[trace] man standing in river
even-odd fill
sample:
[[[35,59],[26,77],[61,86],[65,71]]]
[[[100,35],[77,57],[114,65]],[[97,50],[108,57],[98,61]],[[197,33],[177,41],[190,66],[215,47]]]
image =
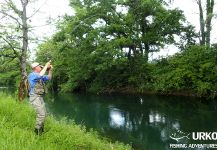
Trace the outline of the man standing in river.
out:
[[[29,100],[32,105],[36,111],[37,116],[36,117],[35,133],[38,135],[42,134],[43,131],[44,133],[44,123],[46,115],[46,111],[45,104],[43,98],[46,92],[45,86],[45,82],[52,79],[52,68],[51,61],[50,61],[46,63],[44,67],[42,67],[39,63],[35,62],[31,64],[31,65],[33,72],[30,73],[28,77],[29,85],[30,83],[29,96]],[[48,75],[45,75],[46,71],[48,71]]]

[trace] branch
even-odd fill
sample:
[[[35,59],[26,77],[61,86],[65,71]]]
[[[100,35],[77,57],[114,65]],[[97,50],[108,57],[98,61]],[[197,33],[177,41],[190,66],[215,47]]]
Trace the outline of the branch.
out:
[[[198,4],[199,4],[199,1],[197,0],[194,1]]]
[[[0,13],[2,13],[2,14],[11,18],[16,21],[19,25],[19,26],[23,26],[22,25],[19,21],[18,18],[15,17],[1,10],[0,9]]]
[[[54,23],[50,24],[52,23],[48,23],[43,25],[33,26],[29,27],[30,29],[33,28],[31,29],[36,28],[47,26],[50,25],[57,25],[59,23]]]
[[[12,60],[7,59],[9,60],[1,60],[3,66],[6,62],[7,64],[11,62],[16,58],[14,58],[10,59]],[[8,56],[7,58],[9,58]]]
[[[21,17],[22,15],[22,11],[21,11],[18,9],[17,8],[15,4],[14,4],[12,0],[5,0],[5,1],[8,5],[17,15]]]
[[[0,57],[3,57],[1,56],[11,58],[13,59],[18,57],[14,55],[13,57],[13,55],[5,54],[0,54]]]
[[[4,19],[6,16],[5,15],[1,17],[0,20]],[[1,26],[2,26],[2,25],[1,24]]]
[[[34,12],[33,13],[33,14],[26,18],[28,19],[32,17],[37,13],[39,12],[39,11],[42,7],[47,1],[48,0],[45,0],[43,4]]]
[[[19,39],[23,39],[23,36],[14,35],[12,36],[7,35],[7,39],[14,40]]]
[[[16,51],[14,46],[6,39],[2,36],[0,34],[0,36],[10,47],[13,51],[16,56],[19,57],[19,53]],[[19,49],[20,49],[20,48],[19,47]]]
[[[26,6],[28,4],[29,0],[20,0],[23,6],[24,4]]]

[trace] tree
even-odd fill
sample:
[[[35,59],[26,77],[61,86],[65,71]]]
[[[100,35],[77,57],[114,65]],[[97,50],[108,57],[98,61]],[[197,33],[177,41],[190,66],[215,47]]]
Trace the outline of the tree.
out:
[[[0,61],[1,62],[0,69],[0,86],[15,86],[18,80],[17,77],[19,77],[19,70],[16,69],[19,68],[19,62],[18,58],[10,59],[12,58],[4,57],[0,57],[1,60]],[[6,50],[4,52],[5,55],[10,55],[12,53],[10,49]]]
[[[93,91],[103,91],[128,86],[132,86],[137,87],[148,82],[150,79],[151,66],[149,66],[147,62],[149,53],[158,51],[167,44],[175,43],[175,35],[190,39],[193,37],[188,33],[191,29],[188,25],[184,26],[185,18],[181,11],[176,9],[172,10],[167,9],[164,6],[162,1],[154,0],[138,0],[134,1],[112,0],[71,0],[71,5],[76,11],[76,16],[66,16],[63,21],[59,26],[59,32],[54,35],[51,40],[39,47],[41,52],[38,58],[53,49],[56,52],[51,52],[56,63],[55,63],[61,71],[55,71],[55,77],[64,77],[64,80],[57,80],[62,90],[66,91],[79,90],[86,90],[93,89]],[[120,11],[121,8],[126,11]]]
[[[20,0],[21,8],[19,9],[15,3],[11,0],[5,0],[4,3],[1,3],[1,9],[0,13],[1,13],[3,18],[10,19],[10,22],[5,22],[6,26],[4,26],[5,31],[3,32],[1,36],[5,36],[4,40],[14,51],[14,57],[18,57],[19,59],[20,65],[21,81],[19,87],[19,98],[21,101],[24,97],[25,91],[25,87],[27,80],[26,62],[27,58],[28,38],[28,30],[27,19],[28,21],[27,15],[26,8],[29,2],[28,0]],[[15,33],[11,33],[10,30],[12,30],[18,33],[20,29],[22,31],[16,35],[13,34]],[[17,43],[18,48],[14,46],[14,43]],[[22,42],[19,41],[22,40]],[[18,41],[16,40],[19,39]]]
[[[212,24],[211,26],[212,19],[214,15],[213,9],[214,7],[214,0],[206,0],[206,11],[205,11],[204,11],[202,3],[201,0],[196,0],[196,1],[198,5],[199,10],[200,26],[200,44],[203,45],[207,45],[205,46],[210,47],[210,35],[212,28]],[[207,17],[204,17],[204,13],[205,12],[205,15]]]
[[[129,9],[128,16],[132,18],[131,27],[131,31],[132,31],[131,35],[137,37],[137,41],[133,41],[134,45],[130,48],[133,49],[133,54],[137,53],[143,56],[146,61],[148,61],[148,56],[150,52],[157,52],[161,49],[168,44],[174,44],[179,45],[178,40],[177,42],[175,36],[181,39],[186,38],[189,33],[193,33],[192,26],[187,24],[185,26],[186,21],[185,17],[182,11],[177,9],[167,9],[166,5],[170,5],[165,2],[167,1],[151,0],[130,0],[123,4]],[[188,40],[186,44],[192,43],[192,35]]]
[[[25,94],[25,88],[27,81],[27,68],[26,63],[28,55],[27,56],[29,38],[30,26],[28,21],[40,10],[38,9],[31,14],[31,15],[27,16],[27,7],[30,2],[34,2],[35,1],[27,0],[14,1],[12,0],[3,0],[0,4],[0,15],[2,23],[1,22],[0,29],[0,42],[1,40],[0,49],[0,56],[12,58],[18,58],[19,60],[21,80],[19,86],[19,90],[18,88],[19,93],[18,97],[20,101],[24,98]],[[6,55],[4,52],[7,48],[8,46],[11,50],[11,53]]]

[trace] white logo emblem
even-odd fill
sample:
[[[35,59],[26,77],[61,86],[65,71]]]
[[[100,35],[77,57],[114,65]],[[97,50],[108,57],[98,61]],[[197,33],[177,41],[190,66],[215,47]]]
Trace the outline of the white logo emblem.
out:
[[[190,139],[189,137],[190,133],[185,133],[179,130],[176,131],[176,132],[169,136],[170,138],[177,141],[178,142],[180,140],[185,138]]]

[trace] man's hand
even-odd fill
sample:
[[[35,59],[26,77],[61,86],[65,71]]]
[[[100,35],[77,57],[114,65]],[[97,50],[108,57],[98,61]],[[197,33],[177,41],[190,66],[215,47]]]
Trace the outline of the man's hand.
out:
[[[44,65],[48,67],[46,68],[50,68],[51,62],[51,60],[49,61]]]
[[[39,74],[41,76],[43,76],[47,70],[51,65],[51,60],[47,62],[44,67]]]
[[[47,66],[47,71],[52,71],[53,67],[51,64],[48,68]]]
[[[50,70],[53,70],[53,66],[51,64],[50,66]]]
[[[50,81],[52,78],[52,72],[53,66],[51,64],[50,67],[48,71],[48,77]]]

